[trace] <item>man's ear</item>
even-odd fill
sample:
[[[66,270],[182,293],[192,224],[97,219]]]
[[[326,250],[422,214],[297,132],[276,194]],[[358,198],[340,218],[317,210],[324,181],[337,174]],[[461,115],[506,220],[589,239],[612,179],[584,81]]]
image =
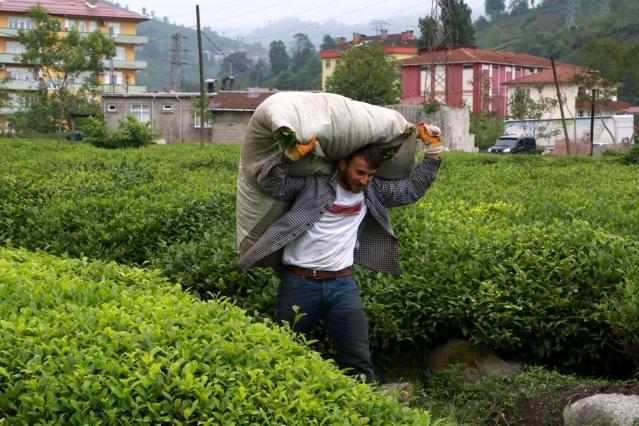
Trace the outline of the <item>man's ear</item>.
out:
[[[341,159],[339,160],[338,161],[338,167],[341,172],[344,172],[346,169],[348,164],[346,160],[342,159]]]

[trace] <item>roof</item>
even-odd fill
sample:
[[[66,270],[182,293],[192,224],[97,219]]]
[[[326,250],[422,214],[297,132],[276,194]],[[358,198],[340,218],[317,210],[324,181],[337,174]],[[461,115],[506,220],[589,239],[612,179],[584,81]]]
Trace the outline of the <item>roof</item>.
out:
[[[350,46],[366,43],[377,43],[382,45],[386,53],[417,54],[417,40],[415,40],[412,31],[402,32],[404,33],[392,34],[385,33],[380,35],[372,36],[368,36],[361,34],[355,33],[353,41],[345,42],[345,38],[341,38],[340,42],[332,49],[323,50],[319,52],[321,58],[340,57]]]
[[[532,55],[521,53],[506,51],[497,51],[481,49],[471,46],[466,46],[449,49],[432,50],[415,57],[409,58],[399,61],[402,66],[410,66],[437,63],[483,63],[511,65],[529,67],[550,68],[552,63],[548,59]]]
[[[173,98],[192,98],[201,96],[199,92],[146,92],[144,93],[103,93],[99,96],[104,99],[109,98]]]
[[[8,1],[0,1],[0,12],[6,12],[25,13],[34,5],[39,4],[49,11],[49,15],[60,16],[89,17],[115,19],[124,19],[138,21],[145,21],[150,19],[135,12],[119,9],[113,6],[96,1],[94,7],[84,0],[12,0]]]
[[[557,74],[557,79],[558,83],[569,83],[577,76],[593,76],[597,74],[585,68],[576,65],[557,63],[555,67]],[[554,83],[554,77],[552,69],[549,69],[544,71],[505,82],[501,84],[508,85],[539,84],[547,84]]]
[[[632,106],[628,108],[623,111],[630,114],[639,114],[639,106]]]
[[[599,105],[596,104],[598,109],[603,109],[615,111],[622,111],[626,112],[630,107],[630,103],[621,101],[609,101]],[[591,102],[586,101],[584,102],[577,102],[575,106],[579,109],[591,109]]]
[[[266,99],[278,91],[263,92],[243,91],[222,91],[216,93],[210,102],[209,109],[215,111],[253,111]]]

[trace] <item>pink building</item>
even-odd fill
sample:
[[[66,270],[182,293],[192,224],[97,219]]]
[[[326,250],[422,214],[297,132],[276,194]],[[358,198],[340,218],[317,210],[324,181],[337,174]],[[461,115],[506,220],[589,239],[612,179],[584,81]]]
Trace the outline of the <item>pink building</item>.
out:
[[[399,61],[402,67],[402,83],[404,92],[402,102],[406,104],[420,104],[430,100],[435,100],[442,104],[454,107],[469,107],[474,113],[482,110],[497,111],[498,117],[505,117],[507,113],[507,88],[502,83],[546,70],[551,68],[550,60],[532,55],[505,51],[495,51],[480,49],[473,46],[458,46],[451,48],[445,48],[423,52],[418,56]]]

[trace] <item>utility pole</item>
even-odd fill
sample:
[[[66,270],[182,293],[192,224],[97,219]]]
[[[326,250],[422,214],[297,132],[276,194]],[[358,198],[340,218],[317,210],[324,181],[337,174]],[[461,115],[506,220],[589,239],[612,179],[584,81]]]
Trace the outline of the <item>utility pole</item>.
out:
[[[590,156],[594,156],[594,134],[593,136],[594,130],[595,107],[596,96],[596,92],[594,88],[592,88],[591,91],[591,102],[590,125]]]
[[[171,50],[172,54],[171,69],[171,90],[178,93],[181,89],[181,80],[182,82],[181,74],[182,66],[185,62],[182,62],[182,41],[185,37],[178,33],[174,33],[172,36],[173,42],[173,46]]]
[[[563,129],[565,138],[566,148],[566,154],[570,156],[570,146],[568,134],[566,125],[562,99],[561,94],[559,87],[557,74],[555,65],[554,58],[551,57],[551,63],[556,91],[559,104],[560,111]]]
[[[201,147],[204,147],[204,143],[205,135],[204,131],[205,123],[205,118],[204,109],[206,89],[204,85],[203,59],[201,34],[199,5],[196,5],[197,27],[198,54],[199,64],[200,95],[199,103],[200,115],[200,143]]]

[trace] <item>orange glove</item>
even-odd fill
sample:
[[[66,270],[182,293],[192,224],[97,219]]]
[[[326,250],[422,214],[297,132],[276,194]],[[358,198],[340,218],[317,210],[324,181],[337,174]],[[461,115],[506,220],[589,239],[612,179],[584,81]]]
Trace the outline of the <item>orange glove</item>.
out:
[[[284,153],[291,161],[296,161],[298,160],[313,150],[313,149],[317,143],[317,137],[313,136],[308,143],[305,144],[298,142],[293,146],[285,150]]]
[[[440,154],[443,148],[441,137],[441,130],[436,126],[427,124],[420,122],[417,126],[419,138],[423,141],[426,146],[424,152],[427,154]]]

